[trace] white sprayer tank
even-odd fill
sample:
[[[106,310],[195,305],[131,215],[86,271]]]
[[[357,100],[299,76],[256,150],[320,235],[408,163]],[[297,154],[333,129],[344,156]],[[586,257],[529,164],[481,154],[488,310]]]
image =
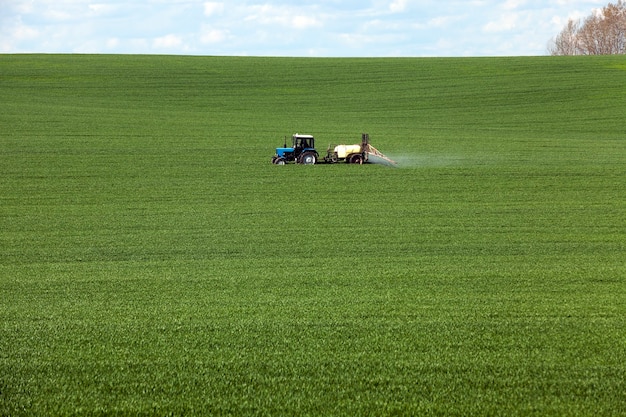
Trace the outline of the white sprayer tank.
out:
[[[356,153],[361,153],[361,146],[359,145],[339,145],[334,148],[334,152],[336,153],[338,158],[343,159],[341,158],[346,158],[348,155]]]

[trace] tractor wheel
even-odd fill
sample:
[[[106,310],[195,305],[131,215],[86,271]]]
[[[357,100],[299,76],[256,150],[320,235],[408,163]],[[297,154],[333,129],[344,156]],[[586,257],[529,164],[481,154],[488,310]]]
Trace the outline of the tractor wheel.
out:
[[[314,153],[310,152],[306,152],[300,156],[299,161],[302,164],[308,165],[309,164],[315,164],[316,162],[316,156]]]
[[[349,163],[354,164],[359,164],[359,165],[363,163],[363,156],[359,154],[355,154],[349,157]]]
[[[276,158],[277,160],[278,156],[273,156],[271,160],[272,164],[275,164],[276,162]]]
[[[273,162],[274,164],[279,165],[285,165],[286,163],[286,162],[285,158],[279,157],[278,157],[273,160]]]

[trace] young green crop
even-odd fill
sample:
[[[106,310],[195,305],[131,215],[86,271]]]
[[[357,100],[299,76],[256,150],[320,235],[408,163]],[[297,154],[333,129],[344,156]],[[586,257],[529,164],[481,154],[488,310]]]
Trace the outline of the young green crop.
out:
[[[626,307],[624,302],[625,256],[626,77],[620,57],[467,58],[441,59],[319,59],[149,56],[5,55],[0,64],[0,415],[619,415],[624,414]],[[361,132],[368,132],[373,145],[399,162],[399,169],[373,165],[274,166],[269,162],[275,148],[296,132],[314,134],[321,153],[329,143],[359,143]]]

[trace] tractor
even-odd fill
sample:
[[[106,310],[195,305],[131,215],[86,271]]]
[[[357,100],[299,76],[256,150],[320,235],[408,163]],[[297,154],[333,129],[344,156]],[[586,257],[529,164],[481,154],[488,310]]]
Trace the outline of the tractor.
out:
[[[292,147],[287,147],[286,139],[283,147],[276,148],[276,153],[271,162],[277,165],[284,165],[288,162],[294,162],[307,165],[315,164],[319,157],[319,155],[315,148],[315,140],[313,136],[309,135],[302,135],[297,133],[292,136]]]

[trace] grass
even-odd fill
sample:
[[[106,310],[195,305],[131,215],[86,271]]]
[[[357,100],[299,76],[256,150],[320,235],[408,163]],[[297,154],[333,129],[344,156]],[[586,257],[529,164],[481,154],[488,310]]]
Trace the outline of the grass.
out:
[[[57,55],[5,55],[0,57],[0,404],[1,415],[626,415],[625,231],[626,91],[623,57],[462,58],[448,59],[322,59]],[[314,134],[322,151],[329,142],[359,142],[361,132],[369,132],[373,145],[400,162],[400,167],[333,165],[276,167],[268,163],[275,147],[294,132]]]

